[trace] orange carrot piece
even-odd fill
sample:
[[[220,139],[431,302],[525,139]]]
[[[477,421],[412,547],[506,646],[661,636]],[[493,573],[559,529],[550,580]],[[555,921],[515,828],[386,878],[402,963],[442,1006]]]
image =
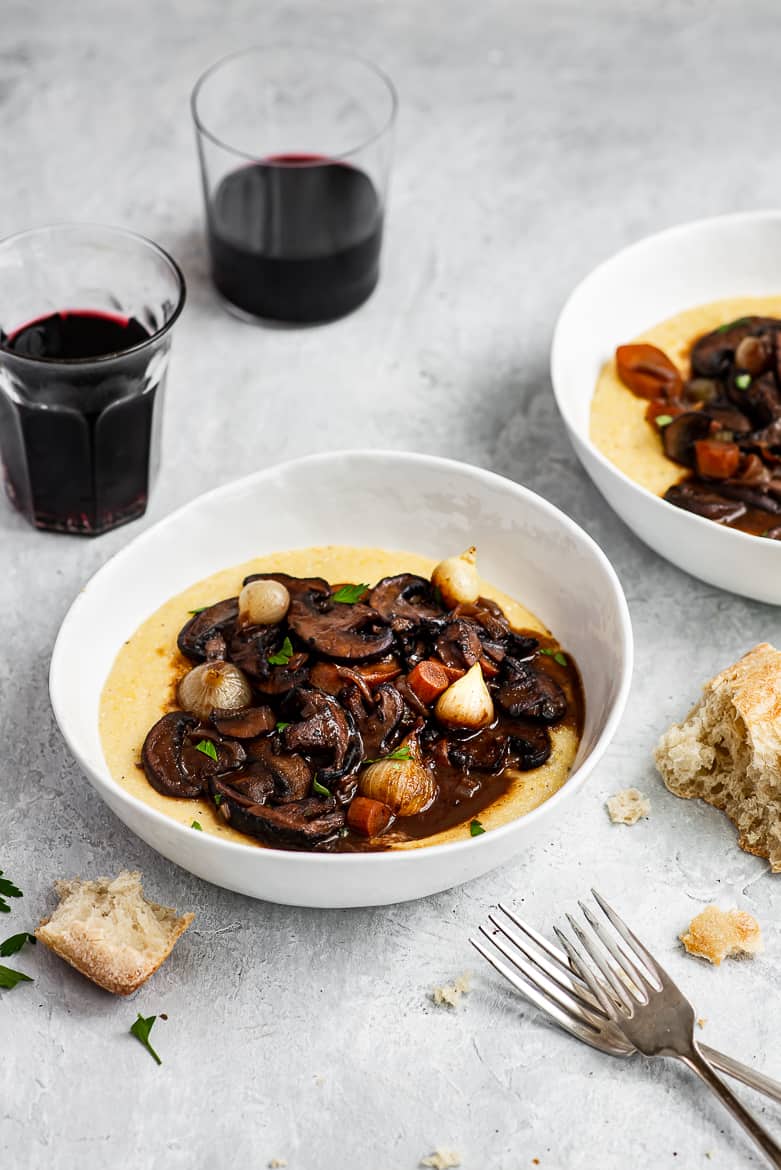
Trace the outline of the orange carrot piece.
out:
[[[375,837],[383,833],[394,820],[394,815],[391,809],[382,802],[361,796],[356,796],[350,804],[347,815],[347,824],[355,831],[367,837]]]
[[[409,686],[421,702],[428,705],[434,702],[450,685],[450,679],[444,665],[428,658],[422,661],[415,666],[408,676],[407,681]]]
[[[708,478],[725,479],[733,475],[739,466],[741,458],[740,448],[736,443],[707,439],[701,439],[694,442],[696,468],[700,475]]]

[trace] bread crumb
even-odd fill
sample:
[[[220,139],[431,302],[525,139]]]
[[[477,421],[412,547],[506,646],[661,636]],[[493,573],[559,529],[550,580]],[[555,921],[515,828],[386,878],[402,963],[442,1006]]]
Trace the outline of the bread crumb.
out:
[[[634,787],[630,787],[615,794],[607,800],[606,805],[611,821],[616,824],[633,825],[642,818],[650,815],[651,808],[650,800]]]
[[[763,950],[760,925],[750,913],[736,909],[725,911],[714,905],[710,905],[692,919],[686,932],[678,936],[689,954],[705,958],[715,965],[720,965],[723,959],[729,957],[750,957]]]
[[[316,1074],[314,1078],[314,1082],[316,1086],[321,1087],[325,1082],[326,1077],[320,1074]]]
[[[123,871],[114,879],[102,877],[94,880],[73,879],[54,883],[60,902],[52,915],[41,920],[35,932],[35,937],[93,982],[114,994],[129,995],[150,977],[166,959],[180,936],[195,918],[191,912],[178,917],[175,909],[153,903],[144,897],[140,872]]]
[[[286,1159],[282,1158],[272,1158],[268,1164],[269,1170],[283,1170],[288,1164]]]
[[[433,1002],[439,1006],[443,1006],[455,1008],[461,1000],[462,996],[471,990],[471,972],[465,972],[452,983],[434,987],[432,994]]]
[[[699,1017],[696,1022],[701,1029],[705,1029],[704,1028],[707,1022],[707,1018]]]
[[[430,1155],[421,1159],[419,1165],[425,1167],[429,1167],[433,1170],[450,1170],[461,1165],[460,1155],[455,1151],[443,1149],[437,1149]]]

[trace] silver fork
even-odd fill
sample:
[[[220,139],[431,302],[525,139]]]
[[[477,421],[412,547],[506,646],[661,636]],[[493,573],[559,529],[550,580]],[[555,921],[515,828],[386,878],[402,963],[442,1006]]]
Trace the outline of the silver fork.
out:
[[[700,1076],[764,1152],[771,1164],[781,1170],[781,1149],[714,1072],[706,1056],[722,1070],[780,1101],[781,1087],[777,1082],[707,1047],[700,1048],[694,1036],[694,1012],[691,1005],[643,945],[595,891],[591,892],[618,936],[614,937],[583,903],[579,904],[592,933],[588,933],[568,914],[568,920],[577,941],[573,942],[555,927],[563,952],[501,905],[498,909],[522,932],[522,936],[493,915],[488,915],[495,931],[480,926],[481,932],[510,963],[511,967],[475,938],[469,941],[522,994],[573,1035],[610,1055],[628,1056],[639,1050],[649,1056],[673,1055]]]

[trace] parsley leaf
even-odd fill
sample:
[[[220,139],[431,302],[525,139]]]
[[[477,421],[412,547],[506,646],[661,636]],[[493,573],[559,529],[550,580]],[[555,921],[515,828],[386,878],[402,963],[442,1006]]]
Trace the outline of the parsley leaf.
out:
[[[751,384],[752,379],[750,374],[746,372],[735,375],[735,384],[738,389],[744,390],[748,389]]]
[[[215,806],[219,807],[221,805],[223,798],[222,794],[216,793],[213,797],[214,802]]]
[[[130,1027],[130,1031],[150,1053],[158,1065],[162,1065],[162,1060],[151,1045],[149,1038],[152,1028],[157,1018],[153,1016],[145,1018],[139,1013],[136,1020]]]
[[[380,762],[387,760],[395,761],[396,760],[407,760],[411,758],[411,751],[409,745],[403,745],[386,755],[382,757],[366,759],[364,762],[368,764]]]
[[[190,827],[195,830],[202,831],[202,826],[197,820],[193,820]]]
[[[281,721],[277,721],[275,726],[275,730],[280,732],[284,730],[291,725],[290,722]]]
[[[290,639],[287,635],[284,639],[281,649],[275,653],[269,654],[267,659],[270,664],[275,665],[287,665],[294,653]]]
[[[480,821],[476,819],[473,819],[470,824],[470,836],[475,837],[484,834],[485,830]]]
[[[715,332],[720,334],[729,331],[734,327],[742,325],[747,323],[749,319],[747,317],[743,317],[727,323],[726,323],[715,330]]]
[[[673,420],[673,416],[668,414],[661,414],[656,417],[655,421],[658,428],[662,429],[670,424]]]
[[[316,779],[314,779],[312,784],[313,791],[317,793],[318,795],[330,797],[332,795],[330,790]]]
[[[0,989],[13,989],[19,982],[33,982],[31,977],[21,972],[4,966],[0,966]]]
[[[331,595],[330,601],[345,604],[354,604],[359,601],[369,587],[365,582],[357,585],[344,585]]]
[[[34,935],[28,932],[22,932],[22,933],[11,936],[0,944],[0,957],[7,957],[19,952],[27,942],[34,945],[37,941]]]
[[[4,898],[17,898],[23,896],[22,891],[16,887],[9,879],[2,877],[3,871],[0,869],[0,912],[6,913],[10,912],[10,907]]]
[[[555,662],[564,667],[567,667],[567,660],[564,654],[560,651],[549,648],[541,648],[540,653],[547,655],[553,658]]]
[[[209,606],[203,606],[198,608],[192,609],[188,611],[190,615],[196,615],[200,613],[205,611]]]
[[[210,740],[203,739],[196,745],[196,749],[216,762],[218,759],[216,748],[213,742]]]

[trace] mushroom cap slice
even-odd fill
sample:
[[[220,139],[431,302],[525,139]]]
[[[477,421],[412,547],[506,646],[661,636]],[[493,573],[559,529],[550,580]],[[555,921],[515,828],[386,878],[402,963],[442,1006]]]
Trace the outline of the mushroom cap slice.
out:
[[[508,714],[515,717],[521,716],[549,724],[556,723],[566,715],[567,701],[563,690],[550,675],[533,667],[529,663],[506,660],[505,671],[508,677],[499,687],[496,693],[497,704]]]
[[[182,654],[194,661],[202,661],[209,657],[222,657],[218,651],[221,643],[223,653],[225,644],[230,638],[238,618],[238,597],[223,599],[193,615],[181,630],[177,639],[177,644]]]
[[[331,695],[315,689],[300,692],[302,719],[289,725],[282,734],[287,750],[299,752],[310,761],[317,771],[317,781],[327,785],[348,775],[359,767],[363,756],[363,746],[361,738],[351,714]]]
[[[724,375],[734,360],[735,351],[742,340],[749,336],[758,336],[767,331],[777,329],[778,323],[777,319],[758,316],[742,317],[728,326],[723,326],[706,334],[697,340],[691,351],[691,360],[692,370],[703,377],[719,377]]]
[[[241,765],[245,758],[245,751],[237,741],[225,740],[202,726],[197,718],[180,711],[174,711],[163,716],[148,732],[142,747],[141,759],[144,771],[150,784],[163,795],[181,798],[195,798],[203,792],[208,778],[216,773],[228,771]],[[217,759],[197,748],[196,742],[205,739],[213,743]]]
[[[209,788],[213,798],[219,798],[219,812],[232,827],[277,847],[309,849],[336,836],[345,823],[346,812],[331,798],[310,798],[274,807],[264,804],[255,803],[248,797],[217,777],[210,777]]]
[[[435,619],[443,616],[447,610],[436,599],[435,591],[431,582],[425,578],[414,574],[400,574],[384,578],[376,584],[369,594],[369,605],[398,632],[406,632],[419,626],[424,619]]]
[[[354,604],[333,603],[317,595],[303,593],[292,597],[287,617],[289,628],[307,648],[332,658],[345,661],[364,661],[385,655],[395,644],[394,632],[371,606],[358,602]]]

